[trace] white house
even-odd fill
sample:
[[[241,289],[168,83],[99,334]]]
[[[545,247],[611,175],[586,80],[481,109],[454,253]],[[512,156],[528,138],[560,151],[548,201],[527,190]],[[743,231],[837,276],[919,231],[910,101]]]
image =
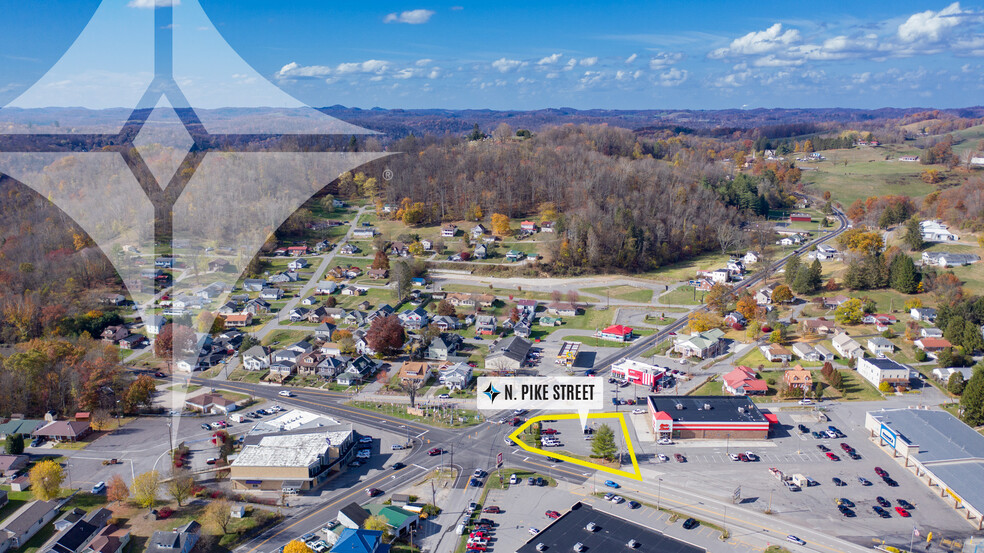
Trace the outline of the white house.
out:
[[[842,358],[849,359],[858,359],[863,357],[864,351],[860,344],[849,336],[845,331],[832,338],[832,344],[835,350]]]
[[[338,284],[334,281],[321,281],[316,285],[315,294],[333,294],[338,288]]]
[[[894,352],[895,346],[890,340],[880,336],[876,336],[868,339],[867,344],[867,348],[870,353],[876,356],[880,357]]]
[[[460,390],[466,387],[472,378],[472,368],[468,365],[464,363],[457,363],[453,365],[445,365],[439,369],[439,383],[447,387],[452,390]]]
[[[159,334],[167,323],[166,319],[162,316],[158,315],[151,315],[148,319],[145,326],[148,334],[152,336]]]
[[[819,361],[819,354],[813,346],[804,342],[797,342],[792,345],[792,350],[794,354],[804,361]]]
[[[742,261],[744,264],[746,266],[754,264],[758,262],[760,258],[760,253],[753,251],[749,251],[742,257]]]
[[[242,362],[244,370],[255,371],[264,370],[269,368],[271,363],[271,357],[269,352],[265,347],[257,345],[247,350],[242,357]]]
[[[306,268],[309,266],[309,262],[303,258],[298,258],[293,260],[288,263],[288,268],[293,271],[294,271]]]
[[[932,308],[912,308],[910,311],[910,316],[913,320],[920,321],[932,322],[936,320],[937,311]]]
[[[909,383],[910,372],[909,368],[893,360],[886,358],[859,358],[857,365],[857,372],[861,376],[877,387],[883,382],[887,382],[893,386],[906,385]]]

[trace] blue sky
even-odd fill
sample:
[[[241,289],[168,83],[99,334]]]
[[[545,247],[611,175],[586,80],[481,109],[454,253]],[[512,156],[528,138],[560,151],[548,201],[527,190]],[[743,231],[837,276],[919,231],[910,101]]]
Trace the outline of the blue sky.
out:
[[[837,2],[817,4],[706,2],[484,2],[352,2],[243,0],[235,2],[201,1],[217,30],[257,72],[302,101],[315,106],[338,104],[357,107],[530,109],[565,106],[588,109],[791,107],[954,107],[980,104],[984,87],[984,12],[980,5],[945,2]],[[0,37],[0,101],[7,103],[48,71],[85,25],[98,3],[90,0],[56,0],[38,4],[2,0],[5,30]],[[132,4],[131,11],[153,12],[152,0],[115,0]],[[109,36],[102,45],[108,52],[123,46]]]

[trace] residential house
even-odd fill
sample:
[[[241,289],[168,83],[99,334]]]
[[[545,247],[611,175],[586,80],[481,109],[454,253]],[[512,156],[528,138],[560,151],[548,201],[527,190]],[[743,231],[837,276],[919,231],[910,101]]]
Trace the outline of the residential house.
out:
[[[714,269],[716,270],[709,271],[697,270],[697,278],[709,278],[714,284],[726,284],[730,279],[731,275],[727,269]]]
[[[265,279],[245,279],[242,286],[243,290],[254,292],[259,292],[263,290],[266,286],[267,282]]]
[[[883,382],[886,382],[893,386],[907,386],[910,379],[910,369],[907,367],[893,360],[886,358],[859,358],[857,364],[857,372],[861,376],[877,387]]]
[[[308,296],[301,301],[301,304],[307,306],[311,306],[316,305],[319,301],[317,297],[313,296]]]
[[[830,361],[834,359],[833,353],[829,351],[826,347],[819,343],[813,346],[817,354],[817,361]]]
[[[792,345],[792,352],[803,361],[819,361],[819,354],[813,346],[804,342],[797,342]]]
[[[453,334],[443,334],[432,339],[425,355],[426,359],[443,360],[447,360],[449,356],[453,355],[461,342],[460,336]]]
[[[170,269],[174,267],[174,259],[169,257],[159,257],[155,259],[155,267]]]
[[[515,324],[513,331],[515,335],[525,338],[529,338],[532,334],[532,330],[529,324],[521,321]]]
[[[472,238],[477,239],[482,237],[483,235],[488,233],[488,230],[484,226],[480,224],[476,224],[470,231]]]
[[[352,243],[347,243],[339,249],[339,253],[343,255],[350,255],[361,252],[361,250],[358,246]]]
[[[886,338],[879,336],[867,339],[867,348],[870,353],[878,357],[881,357],[887,354],[893,353],[895,348],[894,344]]]
[[[920,337],[925,338],[943,338],[943,331],[938,328],[932,327],[930,328],[920,328]]]
[[[403,327],[411,330],[418,330],[425,327],[429,324],[430,318],[426,310],[421,307],[418,307],[413,309],[408,309],[400,313],[398,317]]]
[[[271,307],[269,302],[259,298],[248,300],[245,305],[243,311],[251,314],[255,317],[261,314],[269,313]]]
[[[899,161],[904,162],[918,162],[919,158],[919,156],[914,156],[908,155],[910,156],[902,156],[898,158]]]
[[[473,373],[472,367],[464,363],[455,363],[455,364],[442,366],[439,370],[439,383],[447,387],[452,390],[461,390],[467,387],[471,381]]]
[[[147,338],[140,334],[130,334],[120,340],[117,344],[121,349],[127,350],[131,350],[146,346],[148,342]]]
[[[186,524],[177,528],[172,531],[155,531],[148,543],[145,553],[191,553],[195,545],[198,541],[201,527],[199,523],[195,521],[191,521]]]
[[[345,370],[336,377],[336,381],[340,384],[345,385],[350,385],[357,384],[373,375],[377,369],[376,362],[365,355],[360,356],[351,360]]]
[[[238,314],[231,314],[225,317],[224,328],[240,328],[252,325],[253,316],[249,311]]]
[[[480,307],[488,308],[492,307],[495,301],[495,296],[491,294],[478,294],[474,296],[475,301],[477,302]]]
[[[29,455],[12,455],[2,454],[0,457],[0,476],[4,477],[8,477],[12,476],[22,469],[26,467],[30,459]],[[4,496],[2,501],[0,501],[0,508],[6,503],[6,496]]]
[[[415,381],[425,383],[430,376],[431,368],[427,362],[419,361],[405,361],[402,365],[398,373],[401,381],[405,382]]]
[[[832,345],[837,353],[844,359],[859,359],[863,357],[864,351],[860,344],[854,340],[845,332],[841,332],[832,338]]]
[[[311,343],[306,340],[302,340],[285,347],[285,351],[290,351],[299,354],[303,354],[311,351],[315,348]]]
[[[397,241],[390,244],[390,254],[401,257],[405,257],[409,256],[409,249],[408,245],[403,242]]]
[[[794,368],[784,371],[783,380],[786,385],[789,389],[799,389],[807,392],[812,389],[812,372],[797,364]]]
[[[295,307],[289,311],[288,315],[291,322],[298,322],[306,320],[308,314],[310,310],[304,307]]]
[[[260,293],[259,297],[265,300],[269,300],[278,301],[282,299],[284,294],[283,290],[279,288],[264,288]]]
[[[814,256],[818,260],[823,261],[830,260],[836,258],[838,251],[834,248],[825,244],[821,244],[817,246]]]
[[[865,314],[862,319],[862,323],[867,324],[871,324],[885,326],[897,323],[897,319],[895,316],[888,314]]]
[[[801,321],[801,329],[805,334],[823,336],[835,334],[839,332],[839,331],[834,322],[821,317],[816,319],[805,319]]]
[[[776,282],[763,287],[756,292],[754,298],[758,306],[759,305],[768,305],[772,303],[772,294],[774,290],[778,285]]]
[[[926,337],[928,338],[921,338],[915,341],[914,340],[914,345],[928,354],[934,354],[952,347],[952,344],[944,338]]]
[[[332,356],[328,355],[317,365],[316,370],[317,375],[327,379],[331,379],[335,378],[343,371],[347,368],[349,359],[338,356]],[[322,348],[322,352],[326,353],[325,348]]]
[[[327,341],[331,341],[333,335],[337,328],[336,325],[328,323],[323,323],[314,329],[314,337],[317,339]]]
[[[532,344],[524,338],[513,335],[501,340],[494,346],[490,346],[490,351],[485,360],[485,367],[488,369],[503,370],[518,370],[525,362]]]
[[[459,320],[455,317],[438,315],[432,318],[432,323],[438,326],[442,331],[455,330],[461,327]]]
[[[231,301],[231,300],[220,306],[216,313],[221,316],[225,316],[230,315],[239,311],[237,302]]]
[[[352,234],[353,238],[358,239],[373,239],[376,233],[376,229],[373,227],[360,227],[352,230]]]
[[[749,266],[754,264],[759,261],[761,256],[758,252],[754,251],[749,251],[742,257],[742,261],[745,266]]]
[[[798,245],[802,242],[802,237],[798,234],[794,234],[789,236],[784,237],[777,241],[777,244],[785,246]]]
[[[319,365],[328,357],[318,349],[303,354],[298,357],[298,361],[296,365],[296,370],[298,374],[307,375],[312,375],[317,374]]]
[[[734,259],[730,259],[727,263],[726,268],[730,275],[734,277],[740,276],[744,274],[745,270],[744,264],[739,260]]]
[[[288,268],[293,271],[296,271],[307,268],[309,266],[309,262],[303,258],[298,258],[293,260],[288,263]]]
[[[695,288],[696,291],[706,292],[711,290],[715,283],[711,278],[705,277],[698,277],[700,278],[693,279],[688,282],[689,285]]]
[[[497,323],[495,315],[479,315],[476,319],[476,332],[481,335],[490,335],[496,333]]]
[[[457,232],[457,226],[452,223],[447,223],[441,226],[441,237],[454,237]]]
[[[130,543],[130,533],[128,529],[118,527],[112,524],[109,524],[100,530],[81,553],[122,553],[123,549]]]
[[[540,226],[542,232],[549,233],[553,233],[555,228],[554,221],[543,221]]]
[[[271,365],[269,371],[269,378],[279,380],[277,381],[282,382],[297,372],[297,364],[295,361],[287,360],[275,360]],[[299,359],[302,355],[297,355],[294,359]]]
[[[726,341],[723,339],[724,333],[721,329],[713,329],[699,333],[693,333],[689,336],[681,335],[677,336],[676,341],[673,347],[673,351],[680,354],[684,357],[696,357],[702,359],[714,357],[723,353],[726,348]]]
[[[321,295],[328,294],[333,294],[338,288],[338,284],[334,281],[329,280],[327,281],[320,281],[316,286],[315,290],[315,294]]]
[[[219,394],[206,393],[185,400],[185,406],[191,410],[207,414],[227,414],[236,410],[238,406],[236,402],[225,398]]]
[[[937,220],[926,220],[919,222],[923,240],[927,242],[957,241],[959,237],[948,230],[948,226]]]
[[[832,297],[824,297],[823,299],[824,307],[828,309],[833,309],[838,307],[851,298],[842,294],[837,295]]]
[[[473,308],[477,305],[475,300],[471,294],[459,293],[448,293],[446,296],[445,301],[456,307]]]
[[[740,312],[734,311],[724,317],[724,322],[730,326],[736,326],[734,325],[744,326],[747,322],[746,318]]]
[[[80,509],[73,509],[55,524],[57,532],[45,545],[45,550],[54,553],[81,553],[86,550],[87,546],[106,525],[108,520],[112,517],[112,512],[103,508],[98,508],[88,513]]]
[[[367,323],[371,323],[378,318],[384,318],[394,314],[395,312],[394,308],[388,304],[383,304],[367,315],[366,320]],[[426,321],[420,327],[426,326]],[[425,311],[422,316],[427,316]]]
[[[546,306],[548,312],[553,315],[564,317],[572,317],[577,315],[578,308],[574,304],[567,302],[552,302]]]
[[[21,548],[57,515],[62,502],[61,500],[51,500],[49,501],[32,501],[26,504],[16,511],[9,517],[3,521],[3,526],[0,530],[0,535],[4,535],[9,541],[9,546],[12,550]]]
[[[537,226],[535,222],[531,221],[522,221],[521,224],[521,230],[532,233],[537,231]]]
[[[342,295],[353,296],[358,296],[363,295],[367,292],[367,288],[356,286],[347,286],[342,289]]]
[[[295,271],[285,271],[269,277],[268,281],[272,284],[282,284],[299,281],[299,274]]]
[[[475,247],[473,255],[474,259],[486,259],[487,255],[487,246],[484,244],[480,244]]]
[[[771,362],[790,362],[793,355],[791,351],[780,344],[768,344],[770,345],[761,346],[760,349],[766,359]]]
[[[120,306],[126,303],[126,297],[120,294],[109,294],[103,297],[102,302],[103,303],[115,306]]]
[[[252,347],[242,354],[242,362],[244,370],[255,371],[264,370],[269,368],[271,363],[271,349],[265,346],[256,345]]]
[[[112,325],[105,328],[100,335],[102,340],[107,343],[117,343],[124,338],[130,335],[129,329],[124,325]]]
[[[164,326],[167,324],[167,320],[161,315],[150,315],[147,319],[145,326],[146,331],[149,335],[154,336],[158,335],[162,331]]]
[[[723,376],[723,388],[728,392],[735,396],[756,395],[764,395],[768,390],[768,386],[766,382],[758,377],[752,369],[744,366],[738,366],[730,372]]]
[[[936,309],[920,307],[910,309],[910,316],[912,319],[917,321],[934,322],[937,315]]]
[[[368,276],[373,280],[386,279],[388,278],[389,273],[387,269],[369,269],[367,272]]]
[[[361,326],[367,322],[366,318],[368,314],[366,312],[359,310],[354,310],[345,314],[344,318],[341,320],[348,326]]]

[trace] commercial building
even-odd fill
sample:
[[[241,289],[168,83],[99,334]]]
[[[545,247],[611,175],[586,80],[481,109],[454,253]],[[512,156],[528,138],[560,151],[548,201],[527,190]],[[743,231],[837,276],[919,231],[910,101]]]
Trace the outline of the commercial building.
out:
[[[638,551],[669,553],[705,553],[705,549],[671,537],[651,529],[603,511],[594,509],[589,505],[578,502],[516,550],[516,553],[536,553],[540,551],[560,552],[579,551],[595,552]],[[582,545],[580,549],[575,549],[577,543]]]
[[[498,370],[517,370],[521,368],[525,362],[529,351],[532,345],[529,341],[514,335],[500,341],[496,346],[490,347],[490,353],[486,356],[485,363],[486,368],[490,368]]]
[[[629,382],[634,384],[647,386],[651,388],[656,386],[659,381],[668,370],[666,367],[662,367],[631,359],[624,358],[611,365],[611,376],[617,379]]]
[[[316,488],[339,473],[350,455],[355,439],[351,427],[339,427],[333,430],[314,429],[285,434],[258,437],[251,445],[249,436],[244,447],[230,467],[230,478],[234,489],[246,489],[266,491],[295,491]]]
[[[894,409],[868,412],[866,416],[865,427],[884,449],[894,457],[902,457],[902,464],[954,508],[963,508],[962,513],[980,529],[984,529],[984,437],[955,417],[944,411],[917,409]]]
[[[649,396],[647,404],[654,435],[658,438],[688,439],[686,438],[712,439],[760,440],[768,437],[771,424],[778,423],[774,415],[764,415],[751,400],[743,396]]]

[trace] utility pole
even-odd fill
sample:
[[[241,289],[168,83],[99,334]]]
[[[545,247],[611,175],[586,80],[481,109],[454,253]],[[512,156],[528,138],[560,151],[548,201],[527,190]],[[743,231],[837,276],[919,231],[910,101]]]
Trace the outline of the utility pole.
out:
[[[431,480],[432,496],[432,505],[436,505],[436,491],[433,479]]]
[[[658,478],[658,482],[657,503],[657,510],[660,510],[661,490],[661,486],[662,478]]]

